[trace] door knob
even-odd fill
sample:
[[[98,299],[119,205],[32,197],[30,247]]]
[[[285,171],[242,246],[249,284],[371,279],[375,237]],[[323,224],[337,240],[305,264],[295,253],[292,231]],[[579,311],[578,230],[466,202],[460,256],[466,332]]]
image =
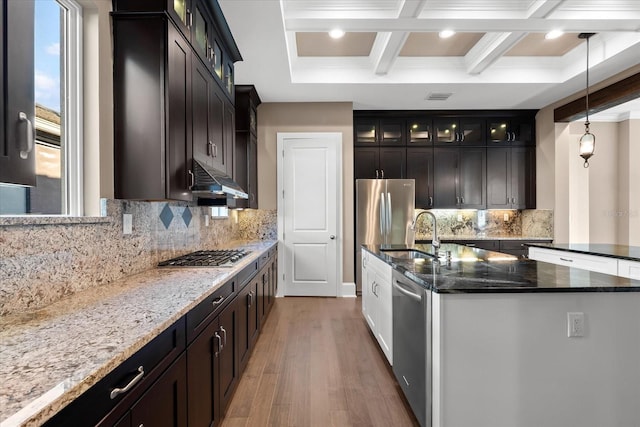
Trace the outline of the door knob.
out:
[[[330,239],[333,240],[337,237],[334,235],[330,235]]]

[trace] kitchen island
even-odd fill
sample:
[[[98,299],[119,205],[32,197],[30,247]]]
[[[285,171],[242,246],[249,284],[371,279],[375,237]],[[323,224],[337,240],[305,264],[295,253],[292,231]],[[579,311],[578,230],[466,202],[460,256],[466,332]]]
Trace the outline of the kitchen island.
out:
[[[3,386],[0,395],[0,423],[1,427],[41,425],[99,382],[131,357],[175,325],[182,324],[182,330],[171,340],[185,344],[185,322],[189,334],[189,320],[184,317],[205,304],[211,306],[208,300],[240,272],[261,261],[265,253],[275,248],[275,241],[239,242],[229,244],[233,247],[251,252],[232,267],[156,268],[101,287],[80,292],[38,311],[0,317],[0,376]]]
[[[366,246],[365,250],[391,267],[405,278],[421,286],[429,296],[427,343],[427,406],[430,410],[425,425],[442,426],[604,426],[625,427],[639,425],[640,408],[637,404],[640,386],[640,281],[541,262],[454,244],[442,244],[437,259],[400,250],[388,251],[375,246]],[[431,245],[416,245],[415,249],[428,254],[435,253]],[[574,315],[578,315],[583,321],[571,328]],[[396,341],[394,324],[393,357],[396,363]]]

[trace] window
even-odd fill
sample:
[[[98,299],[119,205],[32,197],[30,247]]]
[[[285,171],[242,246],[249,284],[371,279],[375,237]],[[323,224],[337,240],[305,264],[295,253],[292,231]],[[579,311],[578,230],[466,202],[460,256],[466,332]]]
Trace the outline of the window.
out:
[[[36,0],[35,4],[34,21],[34,42],[35,138],[36,186],[32,187],[0,184],[0,215],[40,214],[82,216],[82,155],[81,142],[82,60],[82,16],[80,6],[73,0]]]

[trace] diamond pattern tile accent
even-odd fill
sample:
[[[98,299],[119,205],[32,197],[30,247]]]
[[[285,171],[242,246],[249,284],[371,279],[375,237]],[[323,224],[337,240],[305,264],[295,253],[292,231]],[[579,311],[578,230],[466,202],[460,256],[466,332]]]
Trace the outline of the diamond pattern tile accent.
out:
[[[191,221],[193,217],[192,213],[189,207],[186,207],[183,212],[182,215],[182,217],[187,227],[189,227]]]
[[[168,204],[165,204],[165,205],[160,214],[160,219],[163,224],[165,227],[165,229],[168,229],[172,220],[174,216],[173,212]]]

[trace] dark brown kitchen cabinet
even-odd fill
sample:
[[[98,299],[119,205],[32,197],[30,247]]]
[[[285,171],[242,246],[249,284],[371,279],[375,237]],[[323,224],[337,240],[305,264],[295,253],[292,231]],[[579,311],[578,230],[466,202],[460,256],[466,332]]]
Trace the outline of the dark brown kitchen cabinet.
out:
[[[34,0],[2,0],[0,4],[0,56],[2,63],[0,70],[0,183],[7,183],[32,186],[36,186],[35,155],[35,141],[34,64]]]
[[[446,148],[436,147],[434,151],[434,208],[482,209],[486,208],[486,148]]]
[[[406,143],[405,119],[394,119],[358,118],[354,120],[354,144],[362,146],[404,146]]]
[[[191,71],[191,47],[173,24],[166,17],[153,15],[132,15],[113,13],[114,52],[114,111],[115,133],[114,137],[115,197],[123,199],[169,199],[190,201],[192,197],[190,190],[193,175],[191,170],[192,148]]]
[[[184,352],[144,394],[132,407],[129,412],[115,425],[119,427],[130,426],[187,427],[187,380],[186,375],[187,367]]]
[[[415,180],[415,208],[429,209],[434,206],[434,158],[433,148],[429,147],[407,147],[407,167],[406,178]]]
[[[407,119],[407,146],[429,146],[433,144],[433,126],[431,117],[424,116],[422,117],[411,118]]]
[[[481,117],[460,117],[452,116],[450,117],[434,117],[433,121],[434,135],[434,145],[486,145],[485,130],[485,119]]]
[[[534,209],[536,204],[535,150],[533,147],[489,147],[487,151],[487,209]]]
[[[494,145],[530,146],[535,145],[535,118],[523,117],[517,117],[513,118],[495,118],[487,120],[487,145],[493,146]]]
[[[249,199],[229,199],[229,207],[245,207],[257,209],[258,205],[257,193],[258,189],[257,168],[257,108],[261,102],[254,85],[238,85],[236,89],[235,104],[236,136],[234,162],[234,179],[247,193]]]
[[[402,147],[354,147],[354,173],[355,179],[398,179],[405,178],[406,174],[406,148]]]
[[[259,327],[258,304],[258,296],[259,280],[256,275],[241,290],[236,300],[238,317],[238,344],[239,366],[240,372],[244,371],[260,331]]]
[[[231,303],[219,314],[189,346],[186,353],[187,361],[188,409],[188,423],[190,427],[206,427],[218,425],[224,411],[235,389],[239,374],[238,363],[237,327],[238,323],[236,304]]]

